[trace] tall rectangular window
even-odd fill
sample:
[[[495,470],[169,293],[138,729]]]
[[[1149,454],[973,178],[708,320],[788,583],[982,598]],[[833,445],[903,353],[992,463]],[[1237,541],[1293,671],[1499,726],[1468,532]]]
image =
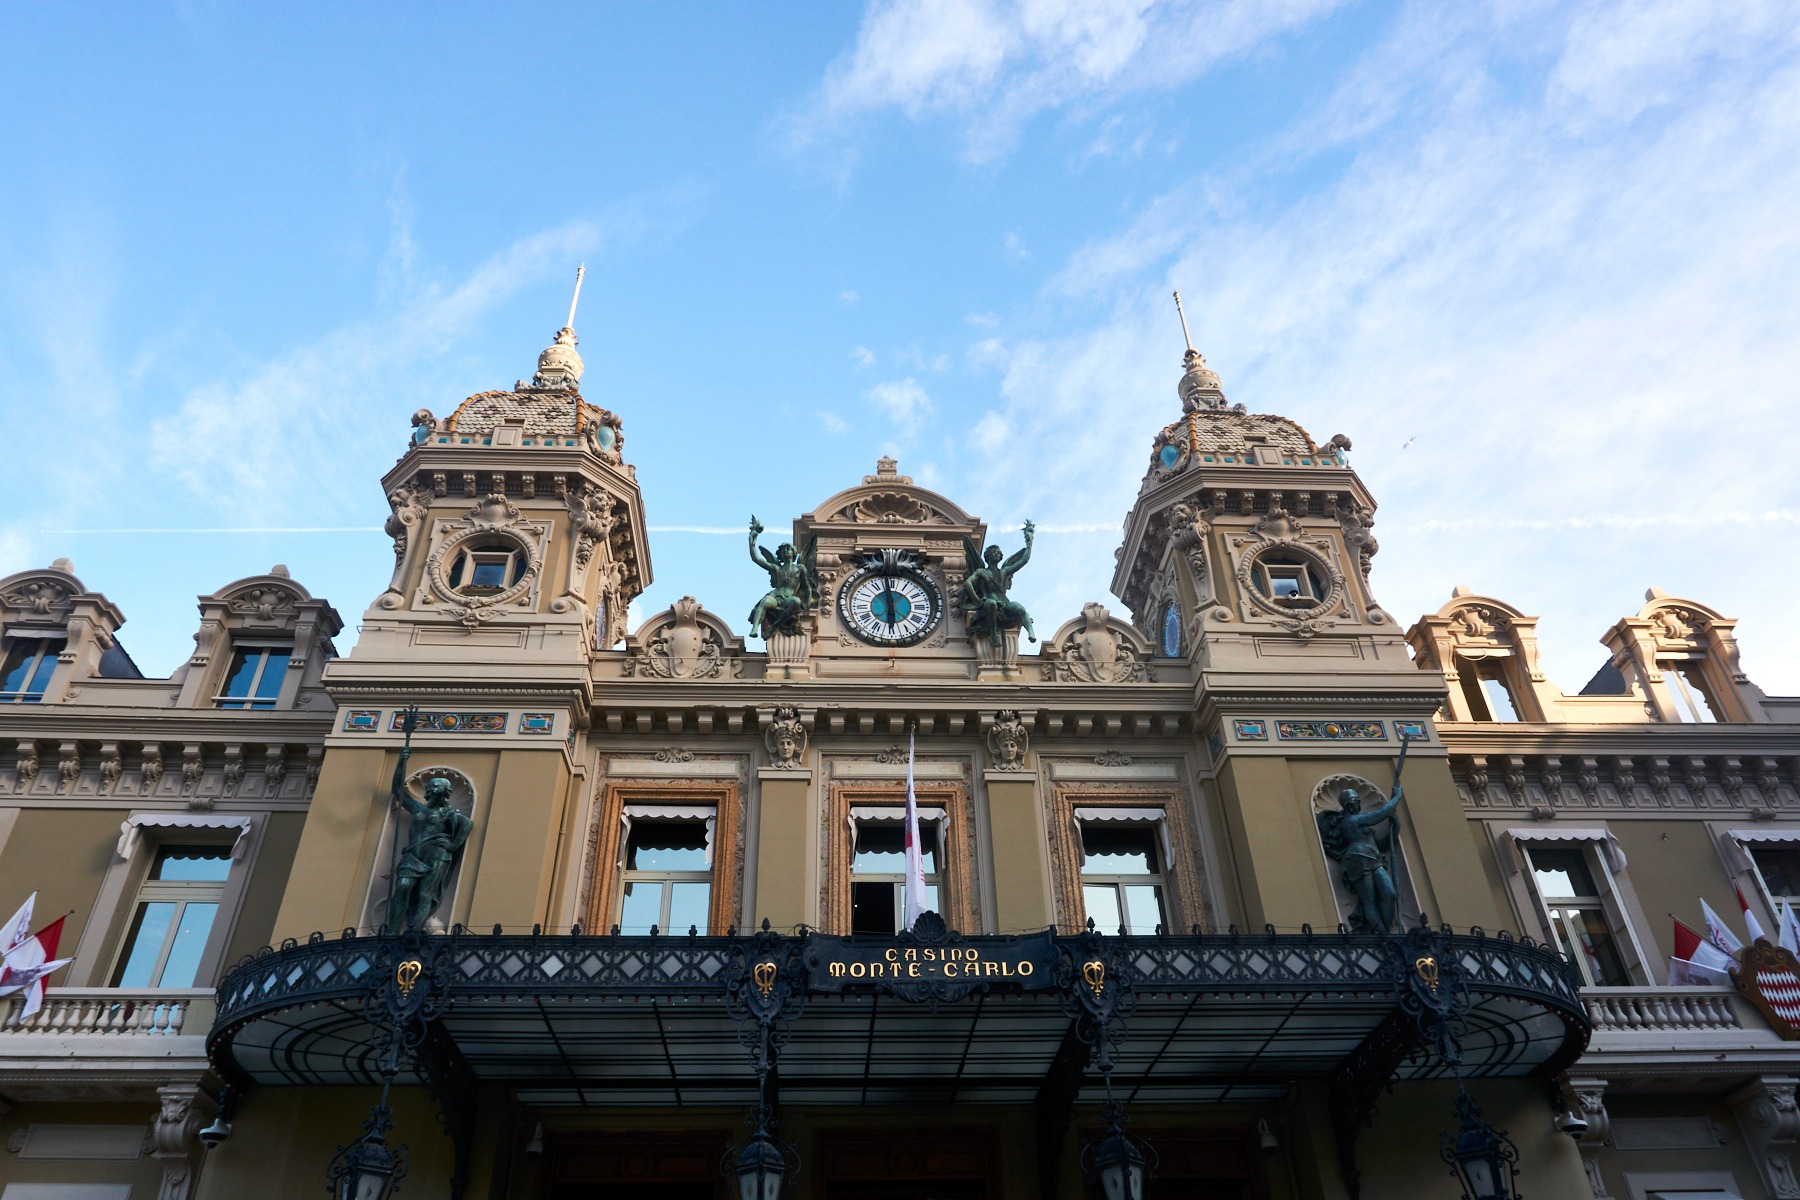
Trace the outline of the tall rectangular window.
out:
[[[57,663],[58,656],[66,646],[66,639],[14,636],[11,641],[0,676],[0,702],[29,703],[40,702]]]
[[[113,977],[112,986],[124,988],[188,988],[196,985],[200,965],[209,941],[232,863],[230,847],[223,845],[166,845],[156,848],[146,879],[141,887],[130,926]]]
[[[1719,717],[1704,677],[1701,662],[1690,660],[1665,660],[1658,663],[1675,703],[1678,714],[1683,721],[1697,723],[1715,723]]]
[[[851,869],[851,933],[856,934],[893,934],[901,929],[905,872],[905,828],[903,819],[859,817],[855,824],[855,840]],[[925,881],[926,909],[939,912],[940,865],[939,823],[922,817],[919,822],[921,859]]]
[[[1164,866],[1159,843],[1159,830],[1152,824],[1099,821],[1080,824],[1082,849],[1081,882],[1085,914],[1102,934],[1152,935],[1166,923]]]
[[[621,934],[649,934],[653,927],[662,933],[684,934],[693,929],[703,936],[709,933],[712,873],[708,853],[708,832],[705,820],[639,818],[633,819],[626,841],[619,923]]]
[[[1777,907],[1783,900],[1800,907],[1800,843],[1767,842],[1750,844],[1747,848],[1770,899]]]
[[[1512,693],[1504,676],[1501,664],[1493,660],[1475,661],[1458,657],[1457,670],[1464,697],[1474,720],[1510,723],[1521,720]]]
[[[275,705],[292,652],[292,646],[242,646],[235,649],[221,694],[217,698],[218,707],[233,709],[272,709]]]
[[[1577,846],[1539,846],[1528,851],[1533,881],[1554,937],[1563,953],[1574,962],[1588,986],[1615,987],[1632,983],[1618,948],[1618,934],[1596,881],[1587,850]]]

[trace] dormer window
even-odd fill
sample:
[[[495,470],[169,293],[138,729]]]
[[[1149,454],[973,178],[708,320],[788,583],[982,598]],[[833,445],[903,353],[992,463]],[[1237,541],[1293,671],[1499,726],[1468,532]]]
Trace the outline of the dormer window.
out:
[[[1673,697],[1680,720],[1688,722],[1709,723],[1718,721],[1718,707],[1713,703],[1700,660],[1659,660],[1658,665]]]
[[[0,702],[23,703],[39,703],[46,690],[60,654],[66,646],[66,639],[15,635],[5,660],[4,672],[0,679]]]
[[[1256,561],[1253,576],[1255,584],[1264,596],[1280,605],[1301,608],[1310,608],[1322,603],[1330,591],[1314,566],[1296,556],[1270,555]]]
[[[508,543],[490,542],[465,549],[457,555],[448,576],[450,587],[466,595],[490,595],[503,591],[516,584],[523,578],[527,565],[527,556],[521,548]]]
[[[275,707],[293,649],[290,645],[271,646],[239,646],[234,651],[221,693],[216,699],[217,707],[231,709],[271,709]]]

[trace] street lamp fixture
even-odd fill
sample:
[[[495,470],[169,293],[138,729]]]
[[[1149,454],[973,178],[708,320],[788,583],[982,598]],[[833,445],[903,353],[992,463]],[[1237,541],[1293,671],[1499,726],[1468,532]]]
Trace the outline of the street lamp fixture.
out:
[[[387,1090],[385,1084],[381,1099],[365,1119],[362,1134],[349,1145],[340,1147],[328,1170],[329,1187],[336,1200],[388,1200],[397,1193],[408,1166],[405,1145],[390,1149],[385,1142],[392,1125],[391,1110],[386,1106]]]
[[[1487,1124],[1480,1109],[1466,1092],[1460,1092],[1455,1101],[1455,1110],[1462,1124],[1455,1134],[1444,1133],[1440,1146],[1440,1154],[1462,1186],[1464,1200],[1519,1200],[1513,1188],[1517,1151],[1506,1135]]]
[[[1103,1136],[1084,1150],[1084,1170],[1098,1185],[1103,1200],[1144,1200],[1146,1184],[1155,1167],[1156,1155],[1149,1146],[1125,1132],[1123,1119],[1118,1103],[1108,1100],[1105,1109],[1107,1127]]]

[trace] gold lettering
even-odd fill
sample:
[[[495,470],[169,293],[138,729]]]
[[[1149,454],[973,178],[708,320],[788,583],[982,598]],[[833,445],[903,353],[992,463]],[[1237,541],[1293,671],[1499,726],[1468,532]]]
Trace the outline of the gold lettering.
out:
[[[893,947],[889,947],[884,952],[884,958],[888,961],[896,961],[898,954],[897,948]]]
[[[860,978],[867,974],[867,968],[865,964],[860,962],[855,962],[851,964],[849,969],[851,977],[856,978]]]
[[[908,973],[909,977],[916,978],[920,977],[920,972],[919,963],[908,963]]]
[[[968,961],[975,961],[979,960],[980,955],[978,950],[974,948],[968,948],[964,951],[965,957]]]
[[[1025,960],[1018,963],[1018,972],[1021,977],[1029,976],[1033,973],[1034,965],[1031,961]]]
[[[906,952],[905,957],[906,961],[910,962],[914,962],[918,961],[918,952],[916,948],[909,947]]]
[[[1003,962],[1001,965],[1001,973],[1003,977],[1010,977],[1013,973],[1012,964]]]
[[[941,969],[945,978],[957,978],[958,965],[954,962],[946,962]]]
[[[846,972],[846,967],[844,963],[834,961],[829,966],[829,973],[831,977],[836,978],[843,977]]]

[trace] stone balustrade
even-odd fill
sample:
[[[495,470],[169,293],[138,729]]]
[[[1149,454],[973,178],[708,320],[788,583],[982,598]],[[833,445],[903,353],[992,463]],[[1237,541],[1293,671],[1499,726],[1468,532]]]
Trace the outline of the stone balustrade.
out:
[[[1733,991],[1728,986],[1712,987],[1636,987],[1583,989],[1582,996],[1587,1003],[1596,1033],[1703,1031],[1735,1031],[1742,1028],[1732,1002]]]
[[[141,1036],[176,1036],[186,1031],[193,1035],[203,1035],[212,1021],[215,995],[211,989],[167,989],[49,988],[41,1009],[28,1019],[20,1019],[25,997],[20,993],[4,999],[4,1015],[0,1015],[0,1035],[36,1035],[67,1036],[93,1034],[111,1034]]]

